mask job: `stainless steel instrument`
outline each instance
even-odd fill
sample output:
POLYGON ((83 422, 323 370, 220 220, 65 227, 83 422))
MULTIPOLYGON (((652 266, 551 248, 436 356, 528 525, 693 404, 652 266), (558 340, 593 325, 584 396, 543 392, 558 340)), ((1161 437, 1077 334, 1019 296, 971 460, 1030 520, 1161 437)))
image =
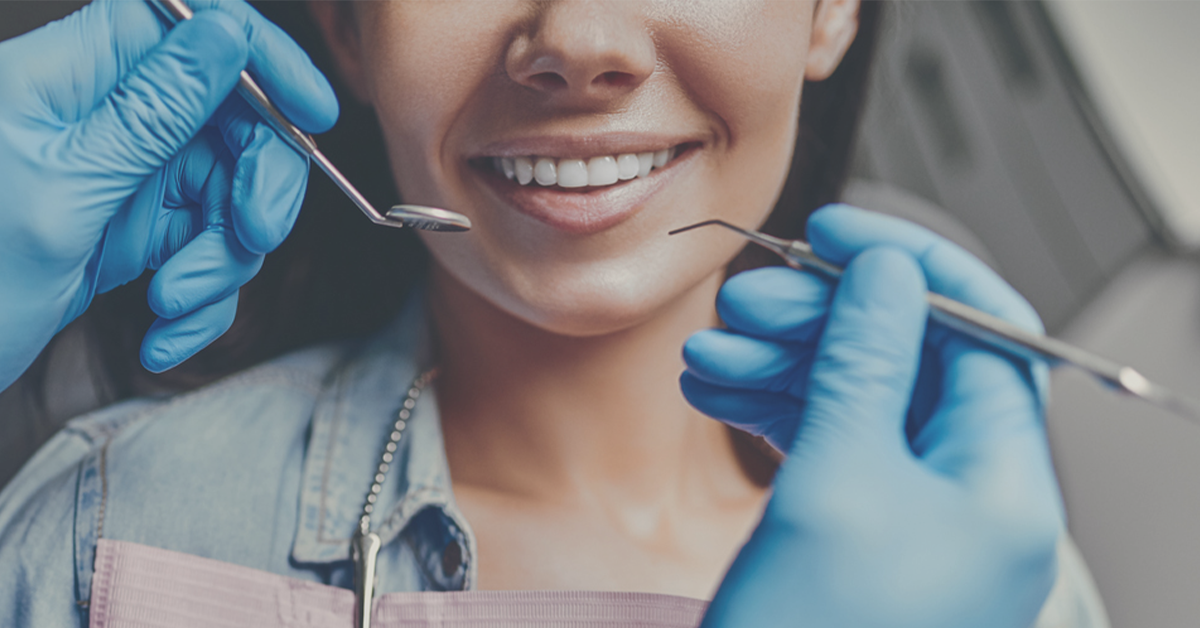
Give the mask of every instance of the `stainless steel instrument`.
MULTIPOLYGON (((445 209, 405 204, 393 206, 386 214, 382 214, 364 197, 318 148, 313 138, 290 122, 273 104, 262 89, 244 69, 240 76, 237 89, 249 104, 297 151, 310 157, 370 220, 376 224, 395 227, 405 227, 434 231, 465 231, 471 228, 470 220, 465 216, 445 209)), ((152 0, 151 5, 163 8, 168 18, 175 22, 191 19, 195 13, 181 0, 152 0)))
MULTIPOLYGON (((930 308, 930 317, 944 325, 1020 357, 1046 360, 1053 365, 1063 363, 1074 365, 1112 387, 1166 409, 1181 417, 1200 423, 1200 404, 1169 389, 1150 381, 1133 368, 1101 357, 1052 337, 1028 331, 1004 320, 930 291, 927 295, 930 308)), ((817 257, 809 244, 801 240, 788 240, 741 228, 720 220, 709 220, 671 231, 671 235, 710 225, 718 225, 734 231, 781 256, 790 267, 813 270, 832 278, 840 277, 843 269, 817 257)))

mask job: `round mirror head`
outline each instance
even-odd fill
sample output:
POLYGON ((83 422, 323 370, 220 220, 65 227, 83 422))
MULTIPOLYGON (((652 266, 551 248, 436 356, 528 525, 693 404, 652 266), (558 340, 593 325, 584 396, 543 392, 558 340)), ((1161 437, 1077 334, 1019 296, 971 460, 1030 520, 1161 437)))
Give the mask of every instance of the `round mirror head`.
POLYGON ((417 205, 402 204, 391 207, 386 215, 389 220, 400 221, 407 227, 423 230, 459 232, 471 229, 471 221, 464 215, 444 209, 417 205))

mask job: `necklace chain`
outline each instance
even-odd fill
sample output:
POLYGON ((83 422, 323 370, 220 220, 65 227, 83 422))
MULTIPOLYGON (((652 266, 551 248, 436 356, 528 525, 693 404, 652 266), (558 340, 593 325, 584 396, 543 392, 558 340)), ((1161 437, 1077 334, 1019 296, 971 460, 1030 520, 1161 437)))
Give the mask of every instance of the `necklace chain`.
POLYGON ((417 402, 424 388, 437 377, 437 368, 431 368, 414 379, 407 392, 381 456, 374 478, 366 497, 359 523, 360 534, 367 534, 370 530, 370 521, 379 495, 402 438, 417 402))
POLYGON ((402 438, 408 422, 423 390, 437 375, 436 367, 421 374, 411 383, 383 451, 377 470, 366 498, 358 529, 351 541, 351 557, 355 570, 356 625, 360 628, 371 628, 372 605, 376 584, 376 564, 382 541, 378 534, 370 531, 371 516, 402 438))

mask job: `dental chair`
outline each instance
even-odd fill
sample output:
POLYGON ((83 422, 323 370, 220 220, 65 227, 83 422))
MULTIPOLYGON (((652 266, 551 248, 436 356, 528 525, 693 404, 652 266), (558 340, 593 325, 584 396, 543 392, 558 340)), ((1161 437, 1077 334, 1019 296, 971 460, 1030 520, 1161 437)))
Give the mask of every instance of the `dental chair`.
MULTIPOLYGON (((1052 334, 1104 356, 1137 367, 1146 377, 1200 399, 1200 262, 1138 175, 1104 117, 1065 39, 1063 14, 1044 2, 893 2, 887 12, 855 156, 854 177, 845 190, 844 201, 916 221, 955 241, 986 261, 1030 300, 1052 334)), ((1104 388, 1083 374, 1064 368, 1054 370, 1047 426, 1066 505, 1069 530, 1090 567, 1113 625, 1164 628, 1196 625, 1200 614, 1200 546, 1195 530, 1200 526, 1200 426, 1104 388)), ((1162 42, 1130 40, 1121 45, 1151 47, 1162 42)), ((1180 60, 1183 68, 1194 68, 1195 58, 1180 60)))

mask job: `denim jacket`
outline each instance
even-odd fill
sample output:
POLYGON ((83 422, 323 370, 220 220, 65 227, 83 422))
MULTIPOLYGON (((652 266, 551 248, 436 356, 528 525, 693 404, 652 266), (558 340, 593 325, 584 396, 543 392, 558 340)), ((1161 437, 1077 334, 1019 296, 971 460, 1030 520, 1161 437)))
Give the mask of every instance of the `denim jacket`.
MULTIPOLYGON (((385 443, 410 383, 427 364, 424 305, 414 297, 398 320, 369 341, 314 348, 274 360, 195 391, 167 398, 131 400, 73 420, 35 455, 0 494, 0 626, 86 626, 95 548, 99 537, 134 542, 212 558, 309 581, 351 588, 350 542, 385 443)), ((430 389, 418 400, 370 522, 384 543, 379 556, 379 592, 469 589, 475 581, 475 540, 452 497, 435 396, 430 389)))
MULTIPOLYGON (((99 538, 127 541, 202 556, 300 579, 350 588, 353 580, 349 545, 385 443, 411 381, 430 364, 423 298, 413 297, 398 320, 368 341, 317 347, 279 358, 195 391, 169 397, 128 401, 75 419, 40 450, 0 494, 0 628, 87 626, 95 550, 99 538)), ((379 593, 472 589, 477 577, 475 538, 453 499, 436 401, 431 387, 418 401, 376 505, 371 525, 384 542, 378 561, 379 593)), ((1060 552, 1060 578, 1038 628, 1107 627, 1085 567, 1078 559, 1060 552)))

